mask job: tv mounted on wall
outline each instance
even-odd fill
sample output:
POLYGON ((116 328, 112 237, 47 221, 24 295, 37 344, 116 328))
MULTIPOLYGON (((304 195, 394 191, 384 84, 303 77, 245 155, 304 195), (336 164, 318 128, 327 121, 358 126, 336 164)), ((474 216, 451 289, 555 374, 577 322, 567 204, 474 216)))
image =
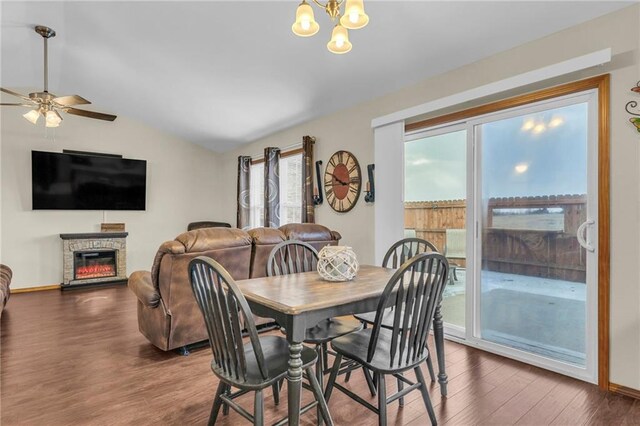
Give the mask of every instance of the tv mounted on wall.
POLYGON ((37 151, 32 151, 32 201, 34 210, 50 209, 61 210, 146 210, 146 161, 140 160, 125 159, 115 155, 69 152, 60 153, 37 151))

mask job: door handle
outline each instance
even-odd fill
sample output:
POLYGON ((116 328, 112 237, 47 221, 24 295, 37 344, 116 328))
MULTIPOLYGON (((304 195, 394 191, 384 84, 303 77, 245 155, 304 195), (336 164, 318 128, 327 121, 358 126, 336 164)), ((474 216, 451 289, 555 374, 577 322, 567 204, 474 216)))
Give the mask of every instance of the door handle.
POLYGON ((582 247, 590 252, 594 252, 595 248, 586 241, 586 227, 592 225, 596 222, 593 220, 587 220, 581 224, 578 228, 577 233, 577 239, 579 243, 582 247))

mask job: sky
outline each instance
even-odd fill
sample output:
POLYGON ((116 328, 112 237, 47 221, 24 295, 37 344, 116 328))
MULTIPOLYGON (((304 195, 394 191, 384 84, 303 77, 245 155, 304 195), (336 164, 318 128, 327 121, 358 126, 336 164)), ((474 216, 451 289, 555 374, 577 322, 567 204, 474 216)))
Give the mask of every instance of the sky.
MULTIPOLYGON (((585 194, 587 189, 587 104, 583 103, 482 124, 480 129, 481 139, 482 187, 483 198, 500 197, 585 194)), ((405 201, 430 201, 460 199, 466 199, 466 130, 416 140, 405 143, 405 201)))

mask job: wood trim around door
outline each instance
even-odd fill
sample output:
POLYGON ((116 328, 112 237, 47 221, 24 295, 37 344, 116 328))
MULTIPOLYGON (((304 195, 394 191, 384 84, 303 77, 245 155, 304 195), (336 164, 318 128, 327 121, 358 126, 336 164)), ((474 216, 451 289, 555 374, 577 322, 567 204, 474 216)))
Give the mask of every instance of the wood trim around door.
POLYGON ((610 75, 606 74, 592 79, 594 87, 598 89, 598 137, 599 141, 598 152, 598 283, 598 384, 601 389, 608 390, 610 383, 610 266, 610 92, 610 75))
POLYGON ((541 90, 424 120, 405 125, 405 132, 410 132, 474 117, 580 92, 596 89, 598 94, 598 258, 598 384, 601 389, 608 390, 610 385, 609 376, 610 336, 610 123, 610 74, 606 74, 541 90))

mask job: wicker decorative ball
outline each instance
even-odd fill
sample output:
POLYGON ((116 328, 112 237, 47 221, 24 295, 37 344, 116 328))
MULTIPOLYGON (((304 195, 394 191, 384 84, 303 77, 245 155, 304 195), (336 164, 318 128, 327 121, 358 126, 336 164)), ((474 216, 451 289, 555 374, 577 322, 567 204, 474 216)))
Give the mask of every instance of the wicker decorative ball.
POLYGON ((330 281, 348 281, 353 279, 356 275, 360 267, 355 254, 351 247, 343 246, 325 246, 320 250, 317 268, 318 272, 323 279, 330 281))

